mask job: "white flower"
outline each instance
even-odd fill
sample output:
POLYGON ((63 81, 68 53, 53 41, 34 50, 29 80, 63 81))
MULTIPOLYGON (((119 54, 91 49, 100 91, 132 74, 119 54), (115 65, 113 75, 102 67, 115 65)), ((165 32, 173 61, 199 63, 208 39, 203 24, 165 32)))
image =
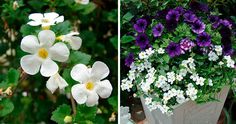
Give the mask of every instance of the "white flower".
POLYGON ((33 75, 39 72, 39 69, 42 76, 48 77, 54 75, 58 72, 58 66, 53 60, 60 62, 65 62, 68 58, 70 53, 69 50, 65 44, 60 42, 54 44, 55 38, 55 34, 53 31, 49 30, 44 30, 39 32, 38 37, 37 39, 37 37, 33 35, 29 35, 24 37, 21 42, 21 49, 26 52, 31 53, 31 55, 26 55, 21 58, 20 63, 23 70, 28 74, 33 75))
POLYGON ((208 79, 208 84, 209 86, 213 86, 212 79, 208 79))
POLYGON ((194 60, 191 56, 189 59, 188 57, 188 62, 191 63, 195 62, 194 61, 194 60))
POLYGON ((184 76, 182 77, 186 76, 187 72, 187 70, 185 69, 181 69, 179 73, 179 75, 184 76))
POLYGON ((77 32, 71 32, 71 33, 57 37, 59 38, 56 38, 65 42, 68 42, 73 50, 77 50, 81 47, 82 41, 83 40, 79 37, 75 35, 79 35, 79 33, 77 32))
POLYGON ((222 47, 220 45, 216 45, 215 48, 215 50, 218 56, 222 55, 222 47))
POLYGON ((143 92, 148 92, 150 89, 150 84, 145 82, 142 82, 141 84, 141 88, 143 92))
POLYGON ((92 68, 88 68, 86 65, 82 64, 78 64, 73 67, 71 71, 71 76, 72 78, 80 83, 73 86, 72 85, 71 92, 73 97, 76 101, 78 104, 82 104, 86 103, 87 106, 93 106, 98 103, 99 96, 102 98, 108 98, 111 94, 113 88, 112 87, 109 80, 102 80, 105 78, 109 75, 109 69, 105 63, 98 61, 93 64, 92 68))
POLYGON ((182 75, 176 75, 176 80, 181 81, 183 79, 182 75))
POLYGON ((216 54, 216 53, 211 51, 208 55, 209 59, 208 57, 209 61, 215 61, 219 59, 219 58, 216 54))
POLYGON ((203 86, 204 84, 205 78, 201 77, 199 77, 196 82, 196 86, 197 85, 203 86))
POLYGON ((150 97, 146 97, 145 100, 145 104, 148 105, 152 103, 152 98, 150 97))
POLYGON ((33 21, 28 22, 27 24, 31 25, 32 26, 37 26, 41 25, 43 27, 52 26, 50 25, 55 25, 57 23, 63 22, 64 20, 64 16, 58 16, 60 15, 54 12, 49 12, 51 13, 43 13, 45 14, 38 13, 34 13, 29 15, 29 19, 33 21))
POLYGON ((155 51, 151 48, 147 49, 145 51, 148 56, 151 56, 155 51))
POLYGON ((125 107, 121 106, 120 109, 120 119, 121 117, 120 122, 122 124, 132 124, 131 120, 130 122, 131 118, 131 114, 129 112, 129 107, 125 107))
POLYGON ((231 60, 231 56, 224 56, 224 59, 228 60, 226 61, 231 60))
POLYGON ((224 64, 221 60, 218 64, 221 66, 224 64))
POLYGON ((186 67, 184 68, 188 68, 188 60, 183 60, 181 64, 181 66, 186 67))
POLYGON ((161 87, 163 91, 166 91, 170 89, 170 84, 166 83, 161 86, 161 87))
POLYGON ((160 54, 164 54, 165 50, 162 48, 160 48, 156 51, 160 54))
POLYGON ((227 67, 232 68, 234 68, 235 62, 236 61, 230 60, 228 61, 227 62, 227 67))
POLYGON ((48 80, 46 84, 46 86, 53 94, 58 87, 60 88, 58 89, 63 89, 68 86, 67 82, 57 73, 55 75, 51 76, 48 80))
POLYGON ((198 74, 195 73, 191 75, 190 78, 191 79, 194 81, 197 81, 198 77, 199 78, 198 74))
POLYGON ((139 56, 140 59, 144 59, 148 57, 146 53, 145 52, 141 52, 140 51, 139 56))
POLYGON ((175 81, 176 77, 175 79, 175 73, 173 72, 168 72, 167 75, 168 82, 170 82, 171 84, 175 81))
POLYGON ((197 89, 193 88, 188 88, 186 92, 186 93, 190 98, 191 100, 195 100, 197 97, 197 91, 198 93, 197 89))
POLYGON ((75 2, 80 4, 84 4, 84 5, 89 3, 89 0, 75 0, 75 2))

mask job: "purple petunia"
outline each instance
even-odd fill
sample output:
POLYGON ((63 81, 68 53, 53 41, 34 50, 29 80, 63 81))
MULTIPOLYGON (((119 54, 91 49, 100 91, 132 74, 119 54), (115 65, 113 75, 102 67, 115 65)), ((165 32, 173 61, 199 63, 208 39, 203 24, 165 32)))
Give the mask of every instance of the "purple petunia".
POLYGON ((226 56, 231 55, 235 52, 234 51, 232 47, 232 45, 228 44, 230 45, 224 45, 223 48, 223 54, 226 56))
POLYGON ((191 49, 195 46, 194 42, 193 42, 189 39, 187 38, 185 38, 180 41, 180 46, 183 51, 184 54, 184 51, 191 51, 191 49))
POLYGON ((191 27, 193 32, 197 34, 201 34, 200 33, 204 32, 205 28, 205 24, 201 21, 200 20, 196 20, 192 25, 192 27, 191 27))
POLYGON ((152 32, 155 38, 156 37, 160 37, 162 34, 164 27, 161 23, 158 23, 157 25, 153 27, 152 32))
POLYGON ((199 11, 208 12, 209 10, 208 5, 200 2, 194 1, 193 0, 190 4, 190 6, 191 10, 195 11, 199 11))
POLYGON ((184 12, 184 8, 180 6, 179 6, 174 9, 180 13, 178 14, 182 14, 184 12))
POLYGON ((180 44, 172 42, 170 42, 166 49, 166 50, 170 57, 172 57, 179 56, 181 53, 181 49, 180 44))
POLYGON ((219 23, 226 27, 230 28, 231 29, 232 28, 232 24, 226 19, 222 20, 221 18, 219 22, 221 22, 219 23))
POLYGON ((194 22, 198 19, 196 15, 190 11, 186 12, 183 16, 184 16, 184 20, 187 22, 193 23, 194 22))
POLYGON ((136 38, 136 45, 140 47, 142 50, 146 48, 148 45, 149 44, 149 40, 146 34, 142 33, 138 34, 138 36, 136 38))
POLYGON ((211 45, 211 36, 205 32, 202 33, 197 36, 196 42, 197 40, 197 45, 201 47, 206 47, 211 45))
POLYGON ((130 54, 126 57, 125 61, 125 65, 128 67, 130 67, 130 66, 134 61, 134 54, 132 53, 128 53, 130 54))
POLYGON ((137 20, 135 24, 133 26, 136 31, 140 33, 145 31, 145 30, 147 26, 147 21, 144 19, 140 19, 138 20, 137 20))
POLYGON ((213 23, 219 20, 219 16, 214 15, 210 15, 209 17, 209 21, 213 23))
POLYGON ((179 12, 174 9, 172 9, 167 13, 166 18, 166 20, 169 21, 179 21, 180 14, 179 13, 179 12))

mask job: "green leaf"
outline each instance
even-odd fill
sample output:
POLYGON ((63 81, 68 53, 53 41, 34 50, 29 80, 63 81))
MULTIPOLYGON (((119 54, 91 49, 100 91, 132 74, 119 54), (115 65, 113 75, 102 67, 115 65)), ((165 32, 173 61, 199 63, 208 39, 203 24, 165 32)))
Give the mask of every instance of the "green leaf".
POLYGON ((77 111, 75 119, 75 121, 80 123, 84 122, 84 124, 91 124, 88 122, 93 121, 94 121, 96 115, 97 109, 97 107, 96 106, 92 107, 88 107, 85 105, 80 105, 78 106, 77 107, 77 111))
POLYGON ((71 64, 77 64, 81 63, 82 64, 86 64, 84 65, 88 64, 91 58, 91 55, 89 55, 85 53, 83 53, 79 51, 74 51, 70 54, 68 62, 71 64))
POLYGON ((17 70, 12 68, 8 71, 7 80, 8 84, 11 84, 16 85, 18 82, 20 76, 20 72, 17 70))
POLYGON ((128 43, 135 40, 136 39, 132 36, 130 36, 124 35, 123 37, 122 35, 121 42, 122 43, 128 43))
POLYGON ((0 117, 6 116, 7 114, 11 113, 14 109, 14 104, 8 99, 2 99, 4 100, 0 101, 0 117))
POLYGON ((115 36, 111 38, 110 37, 110 41, 115 48, 116 49, 118 49, 118 36, 117 35, 115 36))
POLYGON ((113 96, 109 98, 108 101, 109 104, 112 105, 112 106, 116 113, 117 111, 118 113, 118 97, 117 96, 113 96))
POLYGON ((40 29, 39 28, 34 26, 31 26, 27 24, 22 26, 21 25, 20 32, 21 32, 23 36, 30 35, 31 35, 35 34, 36 30, 40 29))
POLYGON ((127 12, 122 18, 122 22, 123 24, 128 22, 135 16, 133 15, 129 12, 127 12))
POLYGON ((64 120, 65 116, 72 114, 71 113, 71 107, 69 105, 63 104, 64 105, 59 106, 56 110, 52 112, 51 120, 52 120, 58 123, 59 124, 64 124, 64 120))
POLYGON ((58 23, 58 24, 51 27, 51 31, 52 29, 57 35, 61 35, 68 34, 71 30, 71 23, 69 21, 65 21, 61 23, 58 23))
POLYGON ((96 8, 97 7, 96 4, 95 4, 92 2, 88 3, 90 4, 84 5, 79 5, 78 11, 79 9, 81 13, 85 15, 87 15, 94 11, 96 8))

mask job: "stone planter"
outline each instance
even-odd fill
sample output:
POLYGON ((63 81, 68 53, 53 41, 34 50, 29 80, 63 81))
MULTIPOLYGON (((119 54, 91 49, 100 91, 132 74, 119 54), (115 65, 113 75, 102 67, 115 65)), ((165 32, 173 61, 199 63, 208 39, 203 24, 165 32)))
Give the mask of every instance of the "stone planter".
POLYGON ((216 98, 220 100, 220 102, 210 102, 202 104, 197 104, 191 100, 180 105, 175 107, 174 112, 173 110, 173 115, 169 116, 165 115, 167 114, 162 114, 162 112, 158 109, 151 112, 148 109, 144 102, 144 100, 142 97, 141 99, 145 113, 148 124, 217 124, 217 122, 218 120, 223 107, 229 91, 229 87, 224 87, 216 96, 216 98))

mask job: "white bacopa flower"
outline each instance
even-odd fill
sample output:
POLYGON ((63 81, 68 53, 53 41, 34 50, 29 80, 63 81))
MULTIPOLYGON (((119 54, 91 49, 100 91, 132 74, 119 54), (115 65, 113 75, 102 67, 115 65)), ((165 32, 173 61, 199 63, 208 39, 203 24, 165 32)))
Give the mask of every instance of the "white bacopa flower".
POLYGON ((146 54, 149 56, 151 56, 155 51, 151 48, 149 48, 145 50, 146 54))
POLYGON ((182 75, 176 75, 176 80, 181 81, 183 79, 182 75))
POLYGON ((197 81, 198 77, 199 78, 198 74, 195 73, 191 75, 190 78, 191 79, 194 81, 197 81))
POLYGON ((221 60, 218 64, 221 66, 224 64, 221 60))
POLYGON ((71 71, 71 76, 72 78, 80 83, 73 86, 72 85, 71 92, 73 97, 76 101, 78 104, 82 104, 86 103, 87 106, 93 106, 98 103, 99 96, 102 98, 108 98, 111 94, 113 88, 112 87, 109 80, 102 80, 105 78, 109 75, 109 69, 105 63, 98 61, 93 64, 92 68, 88 68, 86 65, 82 64, 78 64, 73 67, 71 71))
POLYGON ((140 59, 144 59, 148 57, 146 53, 145 52, 141 52, 140 51, 139 56, 140 59))
POLYGON ((48 80, 46 84, 46 86, 53 94, 58 87, 60 88, 58 89, 63 89, 68 86, 68 84, 57 72, 55 75, 51 76, 48 80))
POLYGON ((208 79, 208 84, 209 86, 213 86, 212 79, 208 79))
POLYGON ((203 86, 204 84, 205 78, 201 77, 199 77, 196 82, 196 86, 197 85, 203 86))
POLYGON ((208 55, 209 59, 208 57, 209 61, 215 61, 219 59, 219 58, 216 53, 211 51, 208 55))
POLYGON ((156 51, 160 54, 164 54, 165 50, 162 48, 160 48, 156 51))
POLYGON ((189 59, 188 57, 188 62, 191 63, 195 62, 194 61, 194 60, 191 56, 189 59))
POLYGON ((152 103, 152 98, 150 97, 146 97, 145 100, 145 104, 148 105, 152 103))
POLYGON ((54 75, 58 72, 58 65, 53 60, 60 62, 65 62, 68 58, 70 53, 69 50, 65 44, 60 42, 54 44, 55 38, 55 34, 53 31, 49 30, 44 30, 39 32, 38 37, 37 39, 37 37, 33 35, 29 35, 24 37, 21 42, 21 49, 26 52, 30 53, 32 55, 26 55, 21 58, 20 63, 23 70, 28 74, 33 75, 39 72, 39 69, 42 76, 48 77, 54 75))
POLYGON ((187 70, 185 69, 181 69, 179 73, 179 75, 184 76, 182 77, 186 76, 187 72, 187 70))
POLYGON ((85 5, 89 3, 89 0, 75 0, 76 3, 83 4, 85 5))
POLYGON ((122 124, 132 124, 131 119, 131 114, 129 112, 129 107, 123 106, 122 106, 120 108, 120 119, 121 117, 120 122, 122 124))
POLYGON ((31 25, 32 26, 37 26, 41 25, 43 27, 51 26, 64 21, 64 16, 58 16, 60 15, 54 12, 49 12, 51 13, 43 13, 45 14, 38 13, 34 13, 29 15, 29 19, 33 21, 28 22, 27 24, 31 25))
POLYGON ((168 82, 170 82, 172 84, 175 80, 176 79, 175 74, 174 72, 168 72, 167 75, 168 82))
POLYGON ((222 55, 222 47, 220 45, 216 45, 215 48, 215 50, 218 56, 222 55))
POLYGON ((68 42, 73 50, 77 50, 81 47, 82 41, 82 39, 80 37, 76 36, 80 34, 77 32, 71 32, 71 33, 57 37, 59 38, 56 39, 61 40, 65 42, 68 42))

